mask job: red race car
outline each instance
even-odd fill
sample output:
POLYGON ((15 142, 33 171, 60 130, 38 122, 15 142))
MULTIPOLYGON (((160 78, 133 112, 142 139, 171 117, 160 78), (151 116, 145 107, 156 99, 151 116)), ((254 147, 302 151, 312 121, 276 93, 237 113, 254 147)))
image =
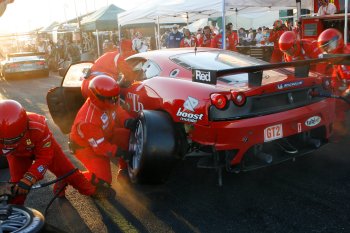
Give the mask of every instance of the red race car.
MULTIPOLYGON (((130 139, 130 146, 129 176, 133 182, 160 182, 165 180, 178 159, 185 158, 188 154, 201 156, 197 167, 214 168, 219 171, 219 183, 222 184, 221 175, 223 168, 230 172, 246 171, 294 158, 311 152, 327 143, 332 131, 332 126, 335 116, 335 99, 322 97, 316 93, 329 95, 331 91, 330 78, 318 73, 309 72, 308 63, 316 60, 289 63, 271 64, 237 53, 218 49, 202 48, 188 48, 184 49, 171 49, 135 54, 127 59, 135 74, 134 82, 119 81, 122 88, 121 100, 125 108, 139 118, 137 125, 130 139)), ((84 101, 80 89, 82 78, 92 64, 86 62, 71 66, 67 72, 61 86, 50 90, 46 97, 51 115, 64 133, 68 133, 77 111, 84 101)))

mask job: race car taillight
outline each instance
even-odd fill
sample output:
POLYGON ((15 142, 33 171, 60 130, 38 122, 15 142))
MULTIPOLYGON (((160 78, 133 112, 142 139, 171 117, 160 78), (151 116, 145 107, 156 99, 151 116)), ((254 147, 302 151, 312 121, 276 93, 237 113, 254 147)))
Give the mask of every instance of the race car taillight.
POLYGON ((241 106, 245 104, 246 100, 246 95, 245 97, 244 93, 240 92, 231 92, 233 102, 238 106, 241 106))
POLYGON ((45 61, 40 61, 35 63, 38 65, 45 65, 45 61))
POLYGON ((9 64, 8 67, 11 68, 15 68, 19 67, 19 64, 9 64))
POLYGON ((217 107, 218 109, 222 109, 226 106, 227 102, 227 97, 225 95, 221 94, 213 94, 209 97, 211 97, 211 101, 213 105, 217 107))
POLYGON ((331 89, 331 79, 329 78, 324 78, 323 81, 323 88, 327 90, 331 89))

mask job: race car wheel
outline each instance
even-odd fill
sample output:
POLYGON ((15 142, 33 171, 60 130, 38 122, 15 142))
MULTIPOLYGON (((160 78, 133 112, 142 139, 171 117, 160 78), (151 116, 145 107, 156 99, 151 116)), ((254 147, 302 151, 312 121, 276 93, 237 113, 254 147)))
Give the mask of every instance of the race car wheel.
POLYGON ((163 112, 157 111, 144 110, 141 114, 135 128, 131 133, 129 144, 129 150, 131 157, 129 161, 128 169, 130 180, 135 183, 150 183, 152 184, 165 182, 176 162, 176 150, 175 129, 172 120, 169 115, 163 112))
MULTIPOLYGON (((1 232, 12 233, 26 232, 31 233, 35 233, 39 232, 43 229, 44 225, 44 218, 42 214, 36 210, 28 208, 22 206, 12 205, 8 205, 11 209, 8 214, 4 214, 4 212, 1 212, 0 217, 1 226, 0 224, 1 232)), ((7 208, 5 206, 0 208, 7 208)))

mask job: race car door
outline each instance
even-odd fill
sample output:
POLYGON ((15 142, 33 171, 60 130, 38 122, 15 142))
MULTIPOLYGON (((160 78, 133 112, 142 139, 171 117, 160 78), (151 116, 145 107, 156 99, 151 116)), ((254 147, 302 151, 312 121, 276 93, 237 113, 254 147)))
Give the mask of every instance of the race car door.
POLYGON ((74 120, 76 115, 80 108, 83 104, 85 100, 82 95, 81 90, 81 86, 83 78, 89 72, 90 68, 93 64, 93 62, 84 62, 71 65, 64 76, 60 86, 50 89, 47 94, 46 98, 49 111, 56 125, 58 125, 61 131, 65 134, 69 133, 74 120))

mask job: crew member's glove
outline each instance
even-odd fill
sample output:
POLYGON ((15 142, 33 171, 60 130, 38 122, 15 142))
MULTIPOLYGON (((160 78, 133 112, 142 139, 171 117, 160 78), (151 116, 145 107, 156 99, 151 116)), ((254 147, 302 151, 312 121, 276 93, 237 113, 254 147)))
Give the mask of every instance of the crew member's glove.
POLYGON ((138 120, 134 118, 128 118, 130 119, 126 119, 124 123, 124 127, 133 131, 134 130, 135 130, 137 123, 138 120))
POLYGON ((28 172, 26 172, 21 180, 15 185, 14 190, 14 194, 17 195, 24 195, 28 194, 33 184, 35 184, 37 180, 35 177, 35 176, 28 172))
POLYGON ((350 88, 346 90, 345 90, 342 95, 342 97, 349 99, 350 99, 350 88))

